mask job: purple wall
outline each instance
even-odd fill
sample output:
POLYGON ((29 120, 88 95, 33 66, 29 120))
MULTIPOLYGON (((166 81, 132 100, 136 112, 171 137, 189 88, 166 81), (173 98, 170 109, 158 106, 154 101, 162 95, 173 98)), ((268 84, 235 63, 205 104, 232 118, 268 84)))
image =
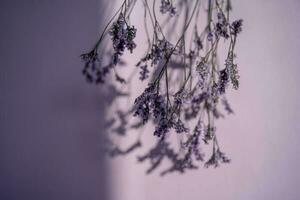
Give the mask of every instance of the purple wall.
MULTIPOLYGON (((80 73, 82 66, 79 59, 82 50, 90 48, 99 33, 101 20, 104 20, 104 11, 109 9, 98 0, 30 0, 24 1, 0 0, 0 61, 1 65, 0 78, 0 200, 36 200, 99 199, 104 200, 110 197, 117 200, 179 200, 184 199, 235 200, 299 200, 300 196, 298 189, 300 185, 299 137, 300 125, 299 65, 300 39, 299 15, 300 1, 296 0, 239 0, 233 0, 234 9, 234 17, 245 19, 245 25, 237 46, 241 78, 241 86, 239 92, 233 92, 229 97, 236 114, 218 122, 218 133, 222 147, 232 160, 232 164, 216 169, 202 169, 181 175, 175 174, 162 178, 155 174, 145 176, 146 165, 138 165, 134 156, 113 160, 107 167, 100 152, 102 123, 108 97, 104 93, 100 88, 87 85, 80 73)), ((133 24, 141 23, 139 11, 134 13, 133 24)))
MULTIPOLYGON (((149 165, 145 164, 138 165, 134 156, 114 162, 112 172, 114 176, 113 182, 115 194, 113 199, 132 200, 194 200, 198 199, 219 200, 300 200, 300 194, 300 162, 299 158, 300 148, 300 97, 299 93, 300 77, 300 59, 299 55, 300 49, 300 0, 232 0, 234 8, 232 19, 244 18, 244 29, 239 38, 236 46, 237 50, 237 60, 241 77, 239 90, 231 92, 228 97, 236 114, 217 121, 217 133, 222 150, 232 159, 232 163, 216 169, 200 169, 181 175, 174 173, 163 178, 159 177, 159 171, 147 176, 143 174, 149 165)), ((143 139, 148 142, 152 137, 153 129, 149 128, 143 139)), ((134 12, 133 24, 142 24, 138 17, 141 13, 134 12)), ((144 149, 135 154, 140 155, 147 150, 144 149)), ((138 59, 131 57, 134 62, 138 59)))
POLYGON ((100 152, 102 123, 105 105, 104 98, 101 89, 88 85, 81 74, 82 64, 78 56, 93 43, 99 34, 100 24, 105 8, 98 0, 79 1, 69 0, 43 0, 15 1, 5 0, 0 2, 0 35, 1 39, 0 58, 1 62, 0 83, 0 174, 0 200, 30 200, 107 199, 107 170, 100 152))

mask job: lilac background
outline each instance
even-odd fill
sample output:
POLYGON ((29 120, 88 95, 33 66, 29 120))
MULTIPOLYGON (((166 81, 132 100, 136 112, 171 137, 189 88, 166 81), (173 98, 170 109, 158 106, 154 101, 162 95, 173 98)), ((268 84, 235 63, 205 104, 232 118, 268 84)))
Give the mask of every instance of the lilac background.
MULTIPOLYGON (((236 114, 228 117, 224 120, 219 120, 217 126, 217 132, 222 149, 231 157, 232 163, 216 169, 202 169, 181 175, 174 174, 161 178, 157 172, 147 176, 144 173, 149 164, 138 165, 134 155, 130 158, 120 159, 112 162, 112 173, 114 189, 113 199, 132 200, 132 199, 157 200, 173 199, 175 200, 192 199, 257 200, 296 200, 300 199, 300 175, 299 171, 300 167, 299 154, 300 109, 299 80, 300 69, 299 65, 300 39, 299 27, 300 13, 300 0, 254 0, 250 1, 242 0, 233 0, 234 10, 232 18, 244 18, 244 30, 239 39, 236 46, 238 55, 237 61, 240 68, 241 82, 240 89, 230 93, 229 98, 236 114)), ((142 13, 135 13, 133 24, 141 24, 140 17, 142 13)), ((148 133, 150 138, 152 134, 152 129, 148 133)), ((137 59, 133 58, 132 65, 137 59)), ((146 151, 141 150, 140 154, 146 151)))
POLYGON ((97 0, 38 0, 22 1, 0 0, 0 33, 1 41, 0 58, 1 62, 0 83, 0 108, 0 200, 57 200, 108 199, 107 186, 108 182, 107 169, 100 151, 102 123, 106 104, 106 99, 101 88, 92 87, 86 83, 81 74, 82 65, 79 56, 85 49, 89 49, 98 36, 102 17, 105 12, 105 7, 103 3, 97 0))
MULTIPOLYGON (((80 74, 81 65, 78 56, 93 43, 100 30, 99 25, 107 8, 97 0, 39 0, 17 1, 1 0, 0 5, 0 58, 1 62, 0 83, 0 199, 10 200, 21 199, 101 199, 128 200, 143 199, 148 200, 179 199, 225 199, 252 200, 279 199, 296 200, 300 199, 298 188, 300 187, 299 136, 300 125, 298 121, 300 108, 299 83, 299 61, 300 39, 299 35, 300 5, 299 0, 272 0, 234 1, 234 17, 245 19, 245 27, 237 45, 238 59, 241 76, 241 86, 239 91, 231 93, 229 98, 237 114, 217 123, 222 147, 229 154, 233 161, 230 165, 216 169, 200 170, 188 173, 182 176, 176 174, 161 178, 156 174, 149 176, 144 175, 147 165, 137 165, 134 156, 111 161, 106 166, 100 153, 102 121, 108 98, 100 88, 91 87, 85 84, 80 74)), ((140 23, 139 13, 135 13, 134 23, 140 23)))

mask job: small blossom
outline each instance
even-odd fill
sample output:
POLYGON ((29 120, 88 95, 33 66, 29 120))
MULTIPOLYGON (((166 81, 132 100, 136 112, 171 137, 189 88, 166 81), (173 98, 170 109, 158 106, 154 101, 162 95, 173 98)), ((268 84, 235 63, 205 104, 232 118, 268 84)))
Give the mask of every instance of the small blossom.
POLYGON ((167 114, 166 105, 164 98, 162 95, 155 94, 151 100, 151 105, 150 105, 152 109, 153 115, 156 120, 157 121, 158 121, 162 118, 165 118, 166 114, 167 114))
POLYGON ((233 54, 231 53, 228 57, 225 62, 226 70, 227 70, 231 80, 231 82, 233 86, 233 88, 237 90, 239 86, 239 76, 238 72, 237 65, 233 63, 233 54))
POLYGON ((203 88, 205 83, 206 82, 208 78, 209 68, 208 64, 202 61, 197 65, 196 70, 198 74, 198 81, 197 86, 200 86, 198 87, 203 88))
POLYGON ((194 134, 196 134, 200 136, 201 135, 204 133, 204 124, 202 120, 200 119, 199 119, 196 125, 194 130, 194 134))
POLYGON ((218 89, 220 94, 224 94, 229 81, 229 77, 228 73, 226 69, 224 69, 220 71, 219 74, 218 89))
POLYGON ((195 42, 194 40, 196 47, 197 51, 201 51, 199 50, 203 49, 203 44, 201 39, 197 34, 195 40, 195 42))
POLYGON ((210 42, 212 42, 214 40, 214 36, 212 32, 209 32, 207 36, 207 40, 210 42))
POLYGON ((213 85, 212 86, 208 88, 209 99, 212 101, 210 102, 214 104, 216 103, 218 99, 220 94, 219 91, 219 85, 217 83, 213 83, 213 85))
POLYGON ((150 54, 152 61, 152 65, 156 65, 157 64, 169 55, 173 50, 173 45, 169 42, 167 40, 163 39, 164 40, 158 40, 157 44, 153 45, 152 47, 151 56, 150 54))
POLYGON ((136 48, 136 45, 134 41, 133 41, 136 36, 136 32, 137 30, 133 25, 132 27, 128 26, 127 28, 126 37, 126 45, 127 49, 131 52, 129 53, 132 53, 133 49, 136 48))
POLYGON ((134 116, 139 116, 142 120, 143 123, 146 123, 148 120, 150 116, 150 104, 154 95, 155 95, 155 86, 153 85, 149 85, 141 95, 135 99, 134 106, 134 116))
POLYGON ((172 122, 169 121, 166 116, 162 116, 164 117, 161 117, 157 124, 155 128, 154 135, 158 137, 165 138, 166 132, 167 134, 172 126, 172 122))
POLYGON ((177 108, 181 106, 183 103, 187 103, 189 100, 190 95, 189 94, 186 90, 181 90, 175 94, 174 97, 174 103, 173 107, 177 108))
POLYGON ((152 111, 154 119, 154 122, 156 125, 154 133, 154 135, 160 137, 164 138, 165 136, 173 126, 174 124, 174 117, 172 116, 168 116, 168 112, 166 103, 164 97, 160 95, 156 94, 157 95, 154 95, 151 102, 150 107, 152 111))
POLYGON ((231 31, 231 34, 235 35, 235 36, 241 32, 242 31, 242 27, 243 21, 244 20, 241 19, 237 20, 233 22, 232 23, 230 27, 231 31))
POLYGON ((167 106, 163 96, 158 94, 155 90, 155 86, 154 85, 150 85, 140 96, 136 98, 135 103, 134 111, 134 116, 138 116, 143 120, 143 124, 147 122, 151 115, 153 115, 153 120, 156 125, 154 133, 156 136, 164 138, 165 134, 169 132, 170 128, 172 128, 174 124, 174 120, 173 116, 168 116, 167 106))
POLYGON ((141 66, 140 67, 141 71, 139 72, 140 76, 139 79, 142 81, 148 78, 149 77, 149 73, 150 71, 148 69, 146 64, 141 66))
POLYGON ((177 133, 181 133, 185 132, 185 133, 189 132, 189 129, 185 127, 184 123, 178 118, 178 119, 174 124, 174 128, 176 132, 177 133))
POLYGON ((175 8, 170 0, 161 0, 160 12, 163 14, 167 13, 167 12, 169 13, 171 17, 175 15, 176 13, 176 8, 175 8))
POLYGON ((229 37, 228 32, 228 24, 226 19, 223 13, 221 12, 219 12, 217 16, 218 17, 218 21, 215 26, 215 32, 216 36, 224 37, 226 39, 229 37))
POLYGON ((113 23, 113 24, 110 29, 109 33, 111 37, 113 44, 114 54, 112 58, 114 65, 116 65, 119 61, 119 57, 122 56, 126 48, 132 53, 133 50, 136 46, 135 42, 133 41, 136 35, 136 30, 134 26, 131 27, 126 23, 125 18, 122 13, 121 13, 117 21, 113 23))

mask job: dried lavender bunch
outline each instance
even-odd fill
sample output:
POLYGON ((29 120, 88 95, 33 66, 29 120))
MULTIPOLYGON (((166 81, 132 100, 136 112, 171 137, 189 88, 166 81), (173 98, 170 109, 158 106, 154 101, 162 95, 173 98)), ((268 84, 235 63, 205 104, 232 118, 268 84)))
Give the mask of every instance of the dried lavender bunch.
MULTIPOLYGON (((165 158, 173 164, 161 173, 161 175, 176 171, 182 173, 190 169, 197 169, 199 162, 204 162, 204 167, 217 166, 221 163, 227 163, 231 161, 221 150, 217 138, 217 131, 215 120, 226 116, 221 112, 221 108, 228 114, 234 113, 226 97, 230 84, 235 89, 239 89, 239 78, 238 67, 235 61, 236 57, 235 48, 237 39, 242 30, 243 21, 241 19, 230 22, 230 15, 232 8, 230 0, 167 0, 155 1, 143 0, 144 12, 145 37, 148 43, 148 48, 142 58, 138 61, 134 70, 139 69, 139 80, 144 81, 149 79, 148 84, 143 92, 135 100, 131 108, 125 112, 117 111, 119 123, 117 127, 111 122, 111 132, 120 132, 122 137, 126 136, 126 132, 132 129, 137 129, 141 134, 141 129, 148 124, 154 125, 153 135, 157 137, 158 143, 147 153, 137 159, 141 162, 149 161, 151 166, 146 173, 150 173, 158 167, 165 158), (225 61, 221 65, 218 61, 219 45, 225 45, 228 50, 225 61), (211 146, 212 152, 209 158, 205 160, 205 153, 202 149, 202 144, 211 146), (179 136, 181 141, 179 147, 175 148, 170 145, 171 138, 179 136), (207 12, 206 22, 200 26, 200 12, 207 12), (179 36, 175 37, 172 33, 178 29, 179 36), (134 116, 133 123, 129 116, 134 116), (180 19, 183 23, 177 23, 180 19)), ((123 64, 121 58, 126 49, 132 54, 137 45, 134 40, 138 30, 130 24, 130 16, 138 0, 125 0, 105 28, 94 48, 88 53, 81 56, 85 64, 84 74, 89 82, 103 83, 105 78, 112 70, 115 74, 116 80, 122 83, 127 83, 129 88, 132 88, 131 84, 132 76, 126 80, 118 75, 116 66, 123 64), (107 32, 109 33, 112 45, 112 55, 108 65, 102 68, 99 56, 99 46, 107 32)), ((139 134, 136 142, 126 150, 122 150, 118 145, 114 144, 110 151, 113 156, 126 154, 142 146, 142 135, 139 134)))
POLYGON ((135 40, 137 30, 134 26, 130 26, 130 22, 129 17, 132 10, 136 2, 131 0, 125 0, 120 7, 113 16, 105 27, 99 39, 96 43, 91 51, 87 53, 81 54, 82 61, 86 64, 83 70, 83 74, 90 83, 96 83, 96 84, 105 82, 105 78, 110 72, 113 69, 117 81, 123 83, 127 82, 123 78, 119 76, 116 70, 115 66, 123 63, 120 58, 123 54, 126 49, 132 53, 136 46, 135 40), (100 49, 99 46, 103 42, 104 38, 108 33, 111 38, 112 44, 112 48, 111 59, 107 65, 103 66, 100 57, 98 57, 100 49))

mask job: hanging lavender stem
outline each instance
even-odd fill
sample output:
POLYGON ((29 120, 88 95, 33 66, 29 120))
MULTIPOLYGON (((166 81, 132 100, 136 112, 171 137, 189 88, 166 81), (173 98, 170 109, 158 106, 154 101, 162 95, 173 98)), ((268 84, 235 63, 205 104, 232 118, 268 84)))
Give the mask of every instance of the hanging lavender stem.
MULTIPOLYGON (((226 97, 227 92, 231 87, 238 90, 240 78, 237 65, 235 48, 238 37, 242 30, 243 20, 239 19, 231 22, 230 15, 232 8, 230 0, 160 0, 143 0, 144 12, 145 37, 148 43, 148 48, 143 57, 139 59, 136 66, 139 71, 138 77, 142 81, 148 80, 148 85, 142 93, 135 100, 131 108, 122 115, 121 125, 123 134, 131 129, 140 129, 148 123, 152 123, 154 127, 153 134, 158 140, 156 146, 143 156, 138 158, 140 162, 149 161, 151 166, 147 172, 149 173, 156 169, 164 159, 170 160, 173 165, 161 173, 162 175, 176 171, 182 173, 189 169, 198 169, 198 162, 204 162, 205 167, 216 167, 223 163, 227 163, 231 161, 220 148, 217 138, 216 119, 223 118, 222 109, 228 114, 234 113, 226 97), (219 46, 224 45, 228 50, 225 55, 226 59, 220 64, 218 60, 219 46), (181 144, 177 149, 170 147, 170 138, 174 135, 180 136, 181 144), (201 149, 202 144, 211 146, 212 150, 211 156, 205 160, 205 154, 201 149), (200 29, 200 12, 206 12, 207 16, 204 29, 200 29), (171 31, 181 29, 175 41, 171 31), (126 121, 129 116, 134 116, 134 124, 126 121), (176 82, 173 77, 177 77, 176 82)), ((107 76, 113 71, 118 82, 130 84, 131 78, 126 79, 119 76, 117 67, 124 64, 121 58, 126 50, 134 55, 137 44, 135 40, 136 34, 141 33, 130 22, 130 17, 136 6, 138 0, 124 0, 121 6, 110 20, 93 49, 89 52, 81 55, 84 65, 83 73, 88 81, 92 83, 104 83, 107 76), (102 65, 99 55, 99 48, 104 38, 108 33, 111 40, 111 57, 108 65, 102 65)), ((122 150, 118 147, 114 147, 112 155, 123 155, 143 146, 140 134, 137 141, 130 150, 122 150)))

